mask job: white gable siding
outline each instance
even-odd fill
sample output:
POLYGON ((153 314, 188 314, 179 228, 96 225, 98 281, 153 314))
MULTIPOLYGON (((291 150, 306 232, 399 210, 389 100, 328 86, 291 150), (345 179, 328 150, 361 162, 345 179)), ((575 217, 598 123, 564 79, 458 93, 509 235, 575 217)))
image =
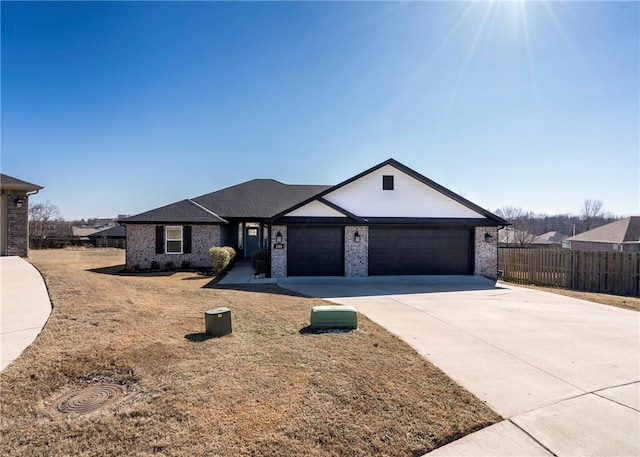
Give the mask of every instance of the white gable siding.
POLYGON ((321 202, 316 200, 315 200, 291 212, 286 214, 286 216, 291 217, 346 217, 345 215, 321 202))
POLYGON ((461 204, 390 165, 387 165, 350 183, 324 196, 326 200, 358 216, 365 217, 418 217, 449 218, 482 218, 486 217, 461 204), (382 190, 382 175, 394 175, 394 190, 382 190))

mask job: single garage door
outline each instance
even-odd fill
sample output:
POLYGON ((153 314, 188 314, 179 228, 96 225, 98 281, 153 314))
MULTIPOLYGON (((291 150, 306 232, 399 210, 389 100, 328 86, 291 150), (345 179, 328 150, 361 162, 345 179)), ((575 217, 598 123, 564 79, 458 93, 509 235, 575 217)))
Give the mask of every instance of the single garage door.
POLYGON ((293 227, 289 226, 287 232, 288 251, 287 264, 288 276, 342 276, 344 272, 344 260, 343 254, 344 246, 343 235, 344 227, 293 227))
POLYGON ((369 226, 369 275, 463 275, 472 274, 472 231, 467 229, 441 229, 418 227, 383 227, 369 226))

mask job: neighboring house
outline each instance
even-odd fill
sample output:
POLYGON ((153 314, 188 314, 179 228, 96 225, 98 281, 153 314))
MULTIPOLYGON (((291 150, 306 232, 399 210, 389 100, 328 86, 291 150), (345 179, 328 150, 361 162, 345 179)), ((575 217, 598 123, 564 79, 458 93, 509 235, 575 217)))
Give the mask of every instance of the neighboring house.
POLYGON ((396 161, 390 159, 335 186, 288 185, 269 179, 257 179, 195 198, 181 201, 120 220, 127 228, 126 269, 149 268, 153 261, 163 267, 168 261, 177 266, 186 260, 193 266, 209 266, 208 249, 212 246, 228 245, 237 249, 240 256, 246 257, 259 248, 269 249, 270 257, 270 276, 275 277, 298 276, 339 276, 360 277, 372 275, 480 275, 495 279, 497 275, 497 229, 509 223, 396 161))
POLYGON ((640 216, 631 216, 564 239, 563 246, 572 250, 613 251, 636 252, 640 251, 640 216))
POLYGON ((0 255, 19 256, 24 257, 28 256, 29 242, 29 196, 38 192, 43 187, 4 174, 0 174, 0 255))
POLYGON ((527 231, 517 230, 510 226, 508 226, 499 230, 498 235, 499 243, 499 247, 511 248, 518 247, 529 247, 530 243, 537 237, 527 231))
POLYGON ((106 247, 125 248, 126 244, 126 227, 119 225, 105 229, 97 231, 89 235, 88 238, 92 245, 99 247, 106 247))
POLYGON ((568 237, 564 234, 558 231, 551 231, 537 236, 529 243, 529 247, 538 248, 562 248, 563 241, 568 237))

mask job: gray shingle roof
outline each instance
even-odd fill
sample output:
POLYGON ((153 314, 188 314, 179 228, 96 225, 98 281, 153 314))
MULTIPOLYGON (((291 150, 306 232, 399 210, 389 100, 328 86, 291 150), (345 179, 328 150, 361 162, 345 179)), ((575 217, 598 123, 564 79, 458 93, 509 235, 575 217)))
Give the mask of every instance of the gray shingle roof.
POLYGON ((551 231, 535 237, 531 244, 550 244, 559 243, 568 236, 558 231, 551 231))
POLYGON ((288 185, 272 179, 255 179, 192 199, 205 207, 210 209, 225 219, 234 218, 269 218, 309 198, 330 187, 319 185, 288 185))
POLYGON ((187 199, 175 203, 158 208, 123 219, 119 222, 130 223, 224 223, 228 222, 216 214, 191 200, 187 199))
POLYGON ((0 173, 0 188, 19 190, 29 192, 39 190, 44 187, 34 184, 30 183, 8 175, 0 173))
POLYGON ((188 200, 181 201, 126 218, 120 221, 126 223, 226 223, 228 219, 266 219, 326 189, 331 186, 313 185, 289 185, 270 179, 255 179, 188 200))
POLYGON ((87 237, 91 238, 114 237, 126 237, 126 226, 118 225, 113 227, 95 232, 87 237))
POLYGON ((627 242, 636 242, 640 241, 640 216, 631 216, 596 228, 568 238, 566 240, 573 241, 604 242, 618 243, 627 242))

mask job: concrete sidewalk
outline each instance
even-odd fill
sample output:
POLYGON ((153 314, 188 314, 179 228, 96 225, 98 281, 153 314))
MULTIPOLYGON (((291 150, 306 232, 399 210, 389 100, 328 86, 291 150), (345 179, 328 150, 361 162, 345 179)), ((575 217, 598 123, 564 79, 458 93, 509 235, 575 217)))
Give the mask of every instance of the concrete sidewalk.
POLYGON ((453 379, 486 403, 506 420, 436 450, 430 456, 533 456, 537 455, 576 456, 640 456, 640 313, 529 289, 503 285, 496 286, 482 278, 466 277, 407 277, 402 278, 365 278, 358 280, 339 278, 287 278, 278 282, 282 287, 312 296, 351 306, 404 340, 453 379))
POLYGON ((30 264, 19 257, 0 257, 0 330, 1 334, 0 345, 1 360, 0 371, 4 369, 22 353, 35 339, 41 331, 51 312, 51 305, 44 281, 37 270, 30 264))
POLYGON ((232 268, 218 283, 218 285, 252 284, 258 285, 259 284, 276 284, 277 280, 273 278, 259 278, 255 277, 253 269, 249 260, 239 260, 234 264, 232 268))

